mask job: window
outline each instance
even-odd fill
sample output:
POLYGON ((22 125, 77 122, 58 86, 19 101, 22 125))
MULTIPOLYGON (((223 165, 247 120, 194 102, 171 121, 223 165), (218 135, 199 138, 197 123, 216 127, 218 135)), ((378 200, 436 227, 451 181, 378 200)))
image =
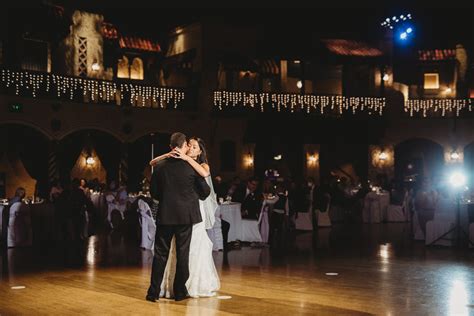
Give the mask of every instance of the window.
POLYGON ((220 153, 221 171, 235 171, 236 169, 236 149, 235 142, 231 141, 222 141, 220 145, 220 153))
POLYGON ((137 57, 138 58, 134 58, 130 69, 130 78, 132 79, 139 80, 143 80, 144 78, 143 67, 143 63, 141 59, 137 57))
POLYGON ((129 62, 127 57, 125 56, 124 56, 118 61, 117 76, 119 78, 129 78, 130 76, 129 62))
POLYGON ((46 42, 27 39, 24 39, 23 44, 23 54, 21 64, 21 69, 26 70, 44 72, 48 72, 48 43, 46 42))
POLYGON ((133 58, 131 64, 127 56, 123 56, 118 62, 117 73, 117 78, 122 78, 138 80, 144 80, 144 74, 143 63, 142 59, 137 57, 133 58))
POLYGON ((437 73, 425 73, 424 76, 424 89, 439 89, 439 74, 437 73))

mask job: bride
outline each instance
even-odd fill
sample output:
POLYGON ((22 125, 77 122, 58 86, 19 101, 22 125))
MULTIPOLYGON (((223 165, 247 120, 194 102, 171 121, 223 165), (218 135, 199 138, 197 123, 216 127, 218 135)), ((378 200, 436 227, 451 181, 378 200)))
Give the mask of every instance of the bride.
MULTIPOLYGON (((199 200, 200 210, 203 221, 193 225, 189 257, 189 278, 186 283, 186 287, 191 297, 209 297, 214 296, 220 287, 220 283, 219 279, 212 255, 213 245, 205 229, 210 229, 214 225, 215 217, 215 211, 218 206, 215 193, 212 184, 205 146, 201 138, 193 137, 188 140, 189 149, 186 154, 178 149, 174 149, 170 152, 155 158, 150 161, 150 165, 154 165, 162 159, 171 158, 183 159, 189 163, 206 181, 211 189, 211 193, 207 199, 203 201, 199 200)), ((170 253, 165 270, 162 284, 161 285, 160 297, 164 297, 169 298, 173 297, 173 283, 175 275, 176 259, 175 236, 173 238, 170 249, 170 253)))

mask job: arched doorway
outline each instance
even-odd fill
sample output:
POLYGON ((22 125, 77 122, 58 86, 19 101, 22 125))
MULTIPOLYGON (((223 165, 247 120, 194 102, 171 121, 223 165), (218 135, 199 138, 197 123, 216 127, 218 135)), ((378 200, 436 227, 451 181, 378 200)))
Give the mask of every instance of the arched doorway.
POLYGON ((0 142, 2 145, 0 148, 0 197, 12 197, 17 187, 24 187, 28 196, 38 195, 42 197, 47 197, 49 183, 48 178, 48 155, 50 142, 47 136, 37 129, 26 125, 18 124, 5 124, 0 126, 0 142))
POLYGON ((146 179, 150 180, 151 170, 148 162, 153 158, 170 151, 169 143, 171 134, 157 132, 152 134, 148 134, 141 137, 132 142, 129 147, 129 191, 136 192, 142 190, 142 181, 146 179), (152 144, 153 146, 153 154, 152 151, 152 144))
POLYGON ((436 181, 440 179, 444 171, 444 151, 442 146, 435 142, 430 140, 419 138, 414 138, 402 142, 395 146, 395 179, 402 181, 415 181, 424 177, 429 177, 436 181))
POLYGON ((283 137, 274 137, 257 141, 255 148, 255 175, 258 177, 263 177, 266 170, 270 169, 277 170, 281 177, 286 178, 301 179, 303 174, 304 160, 303 144, 295 141, 292 141, 283 137))
POLYGON ((121 155, 121 142, 111 134, 103 131, 91 129, 84 129, 69 134, 59 141, 57 150, 59 165, 59 172, 64 183, 68 183, 71 179, 76 177, 88 180, 98 179, 102 183, 118 179, 119 166, 121 155))

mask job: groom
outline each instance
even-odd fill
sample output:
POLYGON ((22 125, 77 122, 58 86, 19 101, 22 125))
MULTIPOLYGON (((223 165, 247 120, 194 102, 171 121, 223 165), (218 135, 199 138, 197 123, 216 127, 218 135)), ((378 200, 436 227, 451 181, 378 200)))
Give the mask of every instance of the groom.
MULTIPOLYGON (((176 301, 181 301, 189 297, 185 284, 189 276, 189 251, 193 225, 202 221, 199 206, 199 199, 204 200, 210 193, 210 189, 205 180, 184 160, 172 158, 167 158, 158 163, 152 176, 150 189, 152 197, 159 201, 157 220, 157 226, 152 267, 151 283, 145 300, 153 302, 159 300, 160 288, 169 253, 172 237, 176 236, 176 253, 177 257, 176 272, 173 288, 176 301)), ((171 135, 170 144, 171 149, 178 148, 183 152, 187 152, 188 147, 185 135, 178 132, 171 135)))

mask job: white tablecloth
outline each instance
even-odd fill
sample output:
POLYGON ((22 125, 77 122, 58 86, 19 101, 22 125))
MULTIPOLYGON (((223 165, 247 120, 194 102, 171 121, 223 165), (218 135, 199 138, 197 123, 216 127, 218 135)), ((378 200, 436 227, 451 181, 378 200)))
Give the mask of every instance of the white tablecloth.
POLYGON ((221 218, 230 224, 230 226, 228 234, 228 238, 227 242, 230 242, 238 240, 242 240, 242 226, 241 207, 241 203, 232 203, 228 204, 220 204, 217 211, 221 214, 221 218))

